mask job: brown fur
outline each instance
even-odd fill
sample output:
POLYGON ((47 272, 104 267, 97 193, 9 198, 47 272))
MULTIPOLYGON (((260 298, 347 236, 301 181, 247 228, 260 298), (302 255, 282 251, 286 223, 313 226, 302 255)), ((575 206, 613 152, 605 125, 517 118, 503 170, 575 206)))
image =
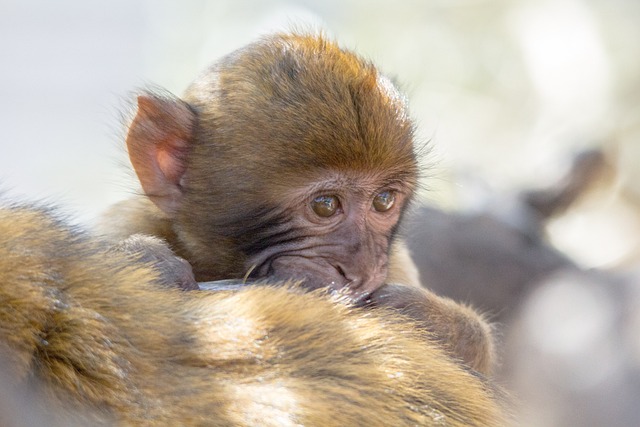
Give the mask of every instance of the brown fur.
MULTIPOLYGON (((491 386, 451 361, 429 338, 417 332, 408 320, 383 309, 361 310, 337 303, 322 292, 304 293, 293 287, 252 286, 236 292, 183 291, 162 285, 170 279, 126 252, 111 249, 101 240, 70 229, 46 212, 22 207, 0 208, 0 345, 11 374, 1 388, 37 386, 44 403, 57 409, 50 414, 50 423, 68 418, 83 424, 102 422, 124 425, 198 425, 331 426, 336 425, 398 426, 402 425, 493 426, 504 422, 491 386)), ((34 411, 41 402, 29 403, 34 411)))
POLYGON ((420 288, 417 270, 401 240, 395 239, 395 229, 418 181, 417 149, 405 100, 396 89, 372 64, 320 36, 279 34, 258 41, 221 59, 195 80, 181 100, 169 94, 141 94, 127 137, 130 158, 148 199, 125 201, 112 208, 101 228, 107 233, 122 239, 134 233, 145 233, 164 238, 176 253, 191 262, 197 281, 247 277, 281 279, 304 278, 307 287, 331 286, 338 291, 355 287, 355 299, 363 298, 387 282, 413 286, 405 292, 386 292, 374 302, 396 308, 415 318, 462 362, 488 375, 493 368, 493 340, 489 325, 471 310, 420 288), (364 200, 365 210, 332 223, 306 219, 305 209, 318 188, 343 195, 343 201, 364 200), (397 205, 390 215, 371 213, 371 195, 390 187, 397 190, 397 205), (416 299, 418 305, 434 313, 408 309, 407 294, 416 299), (281 271, 271 268, 284 258, 281 271))

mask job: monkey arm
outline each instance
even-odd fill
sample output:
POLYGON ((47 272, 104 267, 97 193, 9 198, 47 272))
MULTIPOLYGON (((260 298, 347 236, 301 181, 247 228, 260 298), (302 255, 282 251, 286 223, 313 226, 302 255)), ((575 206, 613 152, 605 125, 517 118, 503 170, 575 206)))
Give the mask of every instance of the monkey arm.
POLYGON ((492 328, 489 322, 472 308, 458 303, 445 297, 441 297, 426 289, 402 284, 387 284, 372 293, 366 303, 375 306, 390 307, 415 320, 418 326, 429 332, 434 339, 450 354, 468 366, 481 373, 487 375, 492 373, 495 363, 495 346, 492 328))
POLYGON ((155 270, 160 272, 164 283, 170 286, 176 286, 184 290, 194 290, 199 289, 194 277, 191 266, 186 260, 175 255, 164 240, 153 236, 142 234, 135 234, 116 244, 114 251, 120 251, 131 255, 139 262, 151 265, 155 270))
POLYGON ((435 339, 451 354, 473 369, 486 375, 491 374, 495 366, 496 361, 494 336, 492 325, 471 307, 460 304, 448 298, 439 296, 421 285, 418 270, 404 241, 396 239, 391 249, 387 283, 369 296, 368 303, 393 308, 416 320, 419 326, 430 332, 435 339))

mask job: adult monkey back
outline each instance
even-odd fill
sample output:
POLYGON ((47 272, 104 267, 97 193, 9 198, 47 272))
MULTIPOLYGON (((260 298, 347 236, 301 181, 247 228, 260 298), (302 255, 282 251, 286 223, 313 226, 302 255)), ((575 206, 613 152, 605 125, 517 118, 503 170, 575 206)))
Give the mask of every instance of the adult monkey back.
POLYGON ((0 424, 4 427, 121 425, 126 426, 451 426, 504 426, 498 397, 490 384, 457 364, 403 318, 381 309, 365 310, 334 303, 325 293, 301 293, 299 288, 249 286, 234 292, 182 292, 174 283, 183 282, 187 265, 169 256, 158 239, 134 237, 114 248, 103 240, 70 228, 49 212, 26 206, 0 206, 0 424))
POLYGON ((493 347, 489 326, 473 311, 415 286, 385 285, 390 282, 418 282, 411 275, 412 263, 398 264, 404 247, 399 243, 393 243, 399 222, 417 184, 419 168, 413 134, 414 126, 408 114, 405 99, 373 65, 319 36, 283 34, 266 38, 224 57, 193 82, 181 100, 169 94, 145 93, 138 96, 138 108, 127 135, 129 155, 146 195, 159 209, 144 201, 128 202, 114 208, 108 230, 122 236, 142 232, 164 237, 176 252, 191 263, 198 281, 248 277, 275 280, 299 279, 310 289, 327 287, 344 292, 355 300, 396 307, 420 321, 453 354, 475 369, 485 373, 491 371, 493 347), (398 275, 387 278, 390 267, 398 275))

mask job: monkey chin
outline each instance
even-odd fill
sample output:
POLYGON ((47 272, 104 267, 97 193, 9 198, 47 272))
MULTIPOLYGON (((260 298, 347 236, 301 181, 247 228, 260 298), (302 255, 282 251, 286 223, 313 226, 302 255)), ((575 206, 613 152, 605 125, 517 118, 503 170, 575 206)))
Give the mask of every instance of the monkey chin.
POLYGON ((311 258, 285 255, 276 258, 261 270, 266 270, 265 276, 257 275, 261 278, 267 278, 282 282, 297 281, 303 287, 310 290, 325 289, 330 293, 344 296, 347 301, 357 304, 367 299, 372 293, 383 285, 387 273, 385 269, 380 269, 368 277, 364 278, 351 279, 346 276, 340 266, 334 266, 324 257, 311 258))

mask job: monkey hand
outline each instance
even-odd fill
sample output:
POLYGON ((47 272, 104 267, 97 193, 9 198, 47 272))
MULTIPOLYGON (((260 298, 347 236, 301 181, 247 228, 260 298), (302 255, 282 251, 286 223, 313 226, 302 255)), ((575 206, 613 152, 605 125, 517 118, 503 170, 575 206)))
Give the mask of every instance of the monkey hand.
POLYGON ((175 255, 166 243, 161 239, 143 234, 135 234, 120 242, 115 248, 115 250, 124 252, 137 257, 142 262, 149 264, 152 268, 160 273, 161 282, 169 286, 176 286, 184 290, 192 290, 199 289, 194 277, 191 265, 185 260, 175 255))
POLYGON ((447 351, 468 366, 482 374, 490 374, 493 368, 495 356, 494 351, 494 341, 491 325, 479 314, 471 308, 435 294, 424 288, 397 284, 386 284, 375 291, 369 296, 368 303, 374 306, 390 307, 415 320, 418 326, 427 330, 440 345, 447 351))

